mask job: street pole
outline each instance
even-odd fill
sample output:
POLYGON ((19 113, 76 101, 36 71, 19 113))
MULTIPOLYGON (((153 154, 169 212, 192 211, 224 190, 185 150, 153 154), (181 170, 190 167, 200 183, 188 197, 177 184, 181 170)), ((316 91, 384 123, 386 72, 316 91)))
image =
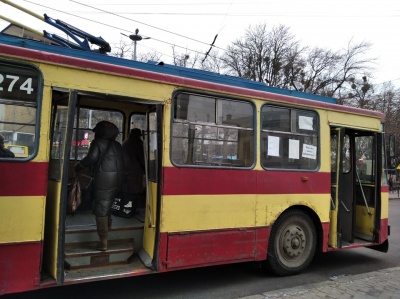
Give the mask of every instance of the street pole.
POLYGON ((136 29, 135 32, 135 34, 129 35, 129 38, 133 41, 134 45, 133 61, 134 59, 136 62, 137 56, 136 54, 137 42, 142 40, 143 39, 150 39, 150 37, 143 38, 142 36, 138 34, 139 30, 140 29, 136 29))

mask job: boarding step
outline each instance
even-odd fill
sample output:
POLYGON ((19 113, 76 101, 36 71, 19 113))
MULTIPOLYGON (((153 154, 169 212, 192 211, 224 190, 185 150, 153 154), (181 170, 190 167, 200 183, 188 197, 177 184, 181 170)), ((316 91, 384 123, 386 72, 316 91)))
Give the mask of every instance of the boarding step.
POLYGON ((65 266, 66 270, 74 270, 88 268, 127 264, 134 253, 134 239, 130 238, 131 239, 126 239, 108 240, 108 251, 98 251, 96 248, 98 241, 80 242, 70 243, 65 245, 65 266))
MULTIPOLYGON (((138 226, 118 227, 110 228, 108 234, 108 240, 130 239, 134 238, 135 242, 135 252, 138 252, 142 246, 143 232, 143 225, 138 226)), ((65 237, 65 244, 68 245, 76 243, 89 242, 95 242, 99 240, 96 226, 90 226, 92 227, 70 229, 66 230, 65 237)))

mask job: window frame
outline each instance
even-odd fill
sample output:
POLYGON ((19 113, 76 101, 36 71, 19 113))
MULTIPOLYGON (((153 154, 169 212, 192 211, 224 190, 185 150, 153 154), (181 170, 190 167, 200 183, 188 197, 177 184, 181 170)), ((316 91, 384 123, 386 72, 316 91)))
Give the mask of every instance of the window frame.
MULTIPOLYGON (((35 114, 34 128, 34 133, 28 133, 33 135, 34 142, 33 140, 32 153, 31 151, 30 155, 28 150, 28 157, 0 157, 0 162, 6 161, 15 162, 27 162, 33 160, 37 155, 39 151, 41 124, 42 103, 43 99, 44 80, 43 75, 40 69, 36 66, 32 64, 0 59, 0 65, 4 65, 13 68, 18 68, 28 70, 32 72, 36 75, 37 84, 36 89, 37 87, 36 95, 35 99, 30 101, 24 101, 19 99, 3 98, 0 97, 0 104, 10 105, 11 106, 30 107, 36 109, 35 114)), ((26 144, 21 146, 27 146, 26 144)), ((24 85, 24 82, 21 83, 24 85)))
POLYGON ((251 169, 255 167, 257 160, 256 154, 257 150, 256 146, 257 142, 257 111, 255 103, 251 100, 247 99, 233 97, 229 97, 208 93, 200 93, 187 90, 178 90, 173 93, 172 98, 171 112, 170 129, 170 148, 169 153, 170 161, 174 166, 179 167, 205 168, 220 169, 224 169, 224 168, 241 170, 246 169, 251 169), (217 130, 217 137, 219 133, 218 128, 229 129, 233 129, 251 131, 253 136, 252 141, 252 158, 253 160, 251 164, 247 166, 223 165, 223 163, 216 164, 218 163, 181 164, 176 162, 173 157, 173 142, 174 138, 173 133, 175 123, 185 124, 196 127, 197 125, 215 127, 217 130), (215 99, 215 109, 216 117, 215 122, 206 122, 202 121, 194 122, 175 118, 175 105, 179 94, 185 94, 189 96, 193 95, 199 97, 211 98, 215 99), (246 103, 250 105, 252 110, 252 118, 251 127, 243 127, 231 126, 226 124, 220 123, 217 116, 219 107, 218 100, 221 100, 246 103))
MULTIPOLYGON (((300 172, 309 171, 315 172, 320 169, 321 161, 321 130, 319 113, 316 110, 299 107, 285 105, 281 105, 272 103, 264 103, 260 108, 260 143, 259 147, 260 153, 260 162, 261 166, 264 170, 275 171, 302 171, 300 172), (301 168, 301 163, 297 163, 299 166, 297 168, 283 167, 273 167, 265 165, 265 157, 263 157, 265 150, 263 143, 264 136, 262 135, 265 133, 272 133, 280 136, 284 135, 289 136, 301 137, 294 140, 300 140, 300 138, 308 137, 311 138, 317 138, 316 145, 317 146, 316 153, 316 164, 315 168, 301 168), (290 131, 286 131, 270 130, 263 128, 263 119, 264 121, 263 112, 265 107, 269 107, 289 110, 289 125, 290 131), (316 134, 306 134, 305 132, 301 132, 299 127, 298 129, 299 116, 302 116, 301 112, 308 114, 313 114, 315 117, 315 123, 316 127, 314 130, 316 134), (297 111, 296 123, 293 125, 293 111, 297 111), (294 126, 296 129, 296 131, 293 130, 294 126), (300 132, 295 132, 298 130, 300 132)), ((284 163, 289 166, 289 162, 281 162, 284 163)), ((301 152, 299 152, 300 157, 301 160, 301 152)), ((302 149, 299 146, 299 151, 302 149)), ((286 158, 288 161, 289 157, 286 158)))

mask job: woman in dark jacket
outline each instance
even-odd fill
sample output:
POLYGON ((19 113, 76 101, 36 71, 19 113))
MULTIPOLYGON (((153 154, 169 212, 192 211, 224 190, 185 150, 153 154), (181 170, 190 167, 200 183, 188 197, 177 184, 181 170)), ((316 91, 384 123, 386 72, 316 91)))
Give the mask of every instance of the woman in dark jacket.
POLYGON ((144 157, 143 142, 141 138, 141 130, 137 128, 133 128, 130 132, 129 138, 122 143, 122 147, 124 155, 124 161, 127 168, 127 175, 125 183, 123 187, 124 198, 132 201, 133 205, 133 209, 134 213, 138 205, 144 204, 139 202, 142 196, 144 189, 143 181, 145 172, 145 164, 144 157))
POLYGON ((119 133, 118 128, 113 124, 107 121, 100 121, 93 130, 95 133, 95 139, 91 142, 88 155, 75 165, 75 171, 77 172, 86 167, 91 167, 91 175, 93 179, 93 193, 94 207, 93 212, 96 217, 96 221, 100 242, 97 249, 101 251, 106 251, 108 243, 108 229, 111 223, 111 217, 110 210, 116 196, 120 191, 124 176, 124 168, 122 146, 115 139, 119 133))

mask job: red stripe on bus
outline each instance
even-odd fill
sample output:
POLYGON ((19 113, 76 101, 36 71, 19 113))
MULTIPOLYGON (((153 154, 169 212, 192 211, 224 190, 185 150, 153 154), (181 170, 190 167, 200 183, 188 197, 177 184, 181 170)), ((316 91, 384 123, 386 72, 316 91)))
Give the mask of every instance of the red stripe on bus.
POLYGON ((159 248, 159 260, 158 271, 163 272, 171 270, 190 268, 201 266, 206 266, 224 264, 232 262, 236 262, 260 260, 265 260, 267 254, 268 240, 270 232, 270 227, 260 227, 256 228, 230 229, 207 231, 188 232, 184 234, 178 233, 167 234, 167 233, 161 234, 159 248))
POLYGON ((385 219, 381 219, 380 224, 380 228, 379 243, 382 243, 387 240, 389 235, 389 231, 388 218, 383 218, 385 219))
POLYGON ((2 285, 0 288, 0 295, 2 294, 20 292, 36 289, 39 287, 40 279, 40 266, 42 247, 42 242, 35 242, 33 243, 1 244, 0 245, 0 272, 2 285))
POLYGON ((30 162, 22 163, 4 162, 0 162, 0 196, 42 196, 47 194, 48 167, 48 163, 42 162, 30 162))
POLYGON ((384 120, 384 114, 370 110, 363 110, 358 108, 315 101, 267 92, 254 90, 214 83, 194 79, 179 77, 167 74, 158 73, 144 70, 136 69, 130 67, 114 65, 106 63, 65 56, 57 54, 28 49, 7 45, 0 45, 0 52, 4 54, 16 57, 16 56, 49 63, 60 64, 70 66, 74 66, 81 69, 88 69, 134 77, 143 78, 159 82, 163 82, 184 87, 185 86, 206 89, 223 92, 252 97, 258 97, 266 99, 271 99, 296 104, 311 105, 315 107, 319 107, 332 110, 346 111, 352 113, 374 116, 384 120))
POLYGON ((277 171, 268 171, 217 169, 183 168, 173 167, 167 167, 163 169, 163 195, 197 195, 203 194, 208 195, 217 194, 325 194, 330 193, 330 188, 331 182, 330 177, 330 173, 320 172, 299 172, 277 171))

